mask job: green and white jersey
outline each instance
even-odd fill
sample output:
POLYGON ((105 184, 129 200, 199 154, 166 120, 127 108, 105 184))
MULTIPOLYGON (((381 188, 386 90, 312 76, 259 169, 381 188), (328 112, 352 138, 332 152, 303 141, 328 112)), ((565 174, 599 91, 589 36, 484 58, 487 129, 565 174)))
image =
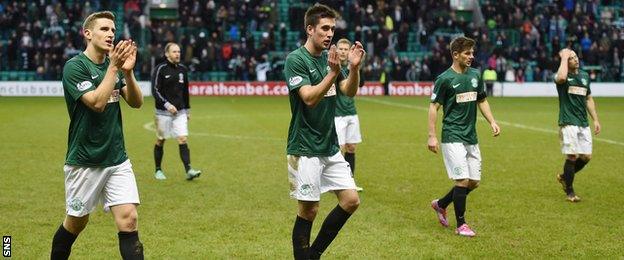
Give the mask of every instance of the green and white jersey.
MULTIPOLYGON (((346 95, 338 88, 337 93, 337 99, 336 116, 345 116, 356 115, 357 113, 354 102, 354 98, 346 95)), ((349 74, 349 70, 348 70, 347 66, 343 66, 341 70, 341 74, 337 78, 338 87, 341 80, 346 80, 349 74)))
POLYGON ((305 85, 314 85, 319 84, 328 73, 330 69, 327 63, 327 51, 323 51, 319 57, 312 56, 303 46, 292 52, 287 56, 284 68, 284 74, 289 90, 289 97, 292 117, 290 123, 288 135, 287 150, 287 154, 302 156, 331 156, 337 153, 339 149, 334 122, 336 107, 336 87, 334 83, 321 101, 314 107, 310 108, 303 101, 298 92, 299 88, 305 85))
POLYGON ((457 73, 451 67, 437 77, 434 84, 434 89, 431 98, 431 103, 440 103, 443 107, 443 112, 442 143, 447 143, 458 142, 472 145, 478 143, 475 125, 477 113, 477 102, 482 100, 487 97, 484 88, 484 84, 480 72, 476 69, 470 68, 464 73, 457 73))
POLYGON ((87 107, 80 99, 82 95, 97 88, 105 76, 109 63, 108 56, 102 64, 94 63, 82 52, 66 62, 64 66, 62 80, 65 98, 70 119, 68 138, 68 147, 65 164, 74 166, 97 167, 106 167, 120 164, 127 159, 122 128, 122 120, 119 102, 121 96, 120 89, 126 85, 122 73, 118 74, 113 92, 103 113, 98 113, 87 107))
POLYGON ((572 125, 586 127, 588 126, 587 111, 586 104, 587 106, 587 96, 591 94, 589 75, 584 71, 579 70, 579 74, 568 73, 565 83, 561 84, 556 84, 559 100, 559 119, 558 123, 560 126, 567 125, 572 125))

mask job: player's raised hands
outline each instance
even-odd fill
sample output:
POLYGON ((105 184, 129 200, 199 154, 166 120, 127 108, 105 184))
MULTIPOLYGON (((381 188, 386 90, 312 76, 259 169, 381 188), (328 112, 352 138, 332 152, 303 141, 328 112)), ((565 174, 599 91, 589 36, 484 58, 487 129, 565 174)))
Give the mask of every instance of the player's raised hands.
POLYGON ((129 44, 125 51, 124 52, 123 57, 126 59, 121 67, 121 70, 126 73, 132 71, 134 68, 136 63, 137 49, 136 42, 131 41, 133 40, 128 40, 129 44))
POLYGON ((567 48, 563 48, 565 49, 560 50, 559 55, 562 59, 566 59, 567 60, 571 54, 571 50, 567 48))
POLYGON ((355 69, 359 69, 361 65, 365 58, 366 52, 363 47, 363 46, 359 41, 355 41, 355 42, 350 49, 348 55, 349 64, 355 69))
POLYGON ((339 72, 341 67, 340 62, 340 60, 337 52, 337 48, 335 44, 333 44, 330 48, 328 52, 328 65, 332 71, 337 72, 339 72))
POLYGON ((118 68, 121 68, 125 61, 124 53, 130 44, 127 41, 123 40, 119 42, 118 42, 116 46, 109 52, 109 55, 110 65, 114 66, 118 68))

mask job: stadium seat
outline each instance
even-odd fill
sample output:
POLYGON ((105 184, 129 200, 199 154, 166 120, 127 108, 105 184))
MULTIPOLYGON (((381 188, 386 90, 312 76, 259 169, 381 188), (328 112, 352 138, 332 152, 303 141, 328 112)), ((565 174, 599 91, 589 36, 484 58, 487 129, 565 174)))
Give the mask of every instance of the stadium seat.
POLYGON ((18 76, 18 71, 9 71, 9 80, 16 81, 14 80, 18 80, 19 74, 18 76))
MULTIPOLYGON (((226 19, 219 24, 221 32, 217 44, 232 40, 228 31, 231 25, 236 23, 242 29, 244 24, 249 26, 254 17, 258 17, 256 31, 248 31, 249 37, 253 37, 253 46, 256 50, 261 46, 263 34, 268 22, 273 22, 275 30, 275 53, 268 53, 273 63, 277 57, 285 56, 282 52, 293 51, 305 36, 305 32, 297 28, 290 28, 293 11, 299 15, 314 3, 309 1, 285 0, 276 0, 274 5, 268 5, 263 1, 245 1, 249 9, 249 19, 226 19), (282 23, 286 25, 287 30, 284 38, 279 30, 282 23), (254 10, 269 14, 268 20, 259 16, 254 10)), ((400 51, 399 56, 411 60, 431 55, 434 50, 432 45, 437 37, 443 37, 445 45, 449 43, 452 38, 466 33, 471 34, 470 29, 462 28, 461 23, 446 23, 453 18, 455 22, 471 20, 474 11, 455 10, 454 15, 448 12, 452 9, 446 4, 442 6, 425 1, 422 5, 433 5, 438 7, 427 10, 427 19, 433 19, 425 22, 426 30, 429 38, 426 44, 420 45, 420 37, 415 23, 419 17, 414 16, 404 17, 401 22, 407 22, 409 30, 407 34, 406 49, 396 50, 389 49, 373 54, 384 60, 388 60, 387 54, 391 55, 400 51), (443 18, 442 22, 436 21, 439 17, 443 18)), ((155 28, 137 26, 135 20, 128 20, 124 8, 124 1, 108 1, 111 3, 94 5, 91 8, 107 8, 115 14, 115 22, 118 28, 116 35, 117 39, 129 28, 130 37, 136 41, 138 45, 141 59, 137 62, 137 79, 149 79, 152 69, 149 56, 153 54, 153 48, 159 44, 163 45, 163 39, 153 39, 152 32, 155 28)), ((597 8, 595 11, 579 14, 583 19, 577 17, 577 21, 589 20, 607 24, 617 31, 609 30, 609 36, 624 28, 624 1, 597 1, 590 8, 581 0, 580 9, 597 8)), ((523 28, 504 20, 498 21, 493 30, 488 27, 478 32, 487 34, 492 47, 496 45, 496 39, 499 34, 505 34, 506 38, 503 48, 503 56, 511 62, 519 62, 517 55, 511 55, 509 47, 521 46, 523 34, 523 28)), ((349 0, 347 1, 329 1, 331 6, 340 7, 341 17, 347 22, 349 30, 345 33, 350 40, 357 38, 368 47, 373 47, 365 42, 366 38, 363 34, 358 35, 351 29, 357 26, 363 27, 366 19, 359 19, 362 24, 353 24, 355 13, 351 13, 353 4, 358 3, 364 10, 370 1, 349 0)), ((65 30, 64 41, 72 41, 80 49, 85 47, 80 43, 82 19, 69 16, 64 19, 59 19, 59 25, 65 30)), ((2 55, 0 61, 0 69, 7 71, 12 70, 17 70, 18 65, 7 60, 7 45, 10 38, 15 37, 14 41, 19 41, 20 36, 13 36, 17 28, 5 27, 0 30, 0 51, 2 55)), ((217 0, 215 4, 215 10, 210 17, 205 13, 183 15, 179 12, 172 8, 173 16, 165 16, 169 19, 185 20, 182 24, 194 24, 189 19, 200 20, 204 24, 215 21, 216 11, 227 1, 217 0)), ((177 28, 171 30, 177 40, 187 43, 191 35, 197 37, 199 33, 203 32, 208 36, 214 30, 214 26, 186 26, 177 28)), ((541 33, 539 48, 544 51, 547 58, 557 54, 557 45, 553 45, 549 29, 535 26, 541 33)), ((533 3, 533 11, 523 15, 546 15, 545 20, 549 20, 550 12, 542 13, 560 7, 556 2, 545 0, 538 0, 533 3)), ((487 0, 478 0, 486 21, 491 20, 496 16, 486 17, 492 13, 484 11, 489 7, 498 7, 497 1, 487 0)), ((151 9, 145 6, 146 1, 140 1, 140 10, 151 10, 148 18, 153 19, 152 26, 160 25, 158 16, 153 13, 156 9, 151 9)), ((365 24, 375 33, 383 30, 384 18, 365 24)), ((199 72, 191 77, 200 80, 208 78, 224 78, 218 74, 199 72)), ((6 73, 2 77, 7 79, 30 78, 32 74, 6 73)), ((29 0, 28 4, 40 5, 39 11, 54 5, 48 1, 35 1, 29 0)), ((615 71, 607 70, 602 73, 611 74, 612 78, 622 80, 620 75, 624 75, 624 69, 620 68, 615 71)), ((44 35, 50 25, 50 19, 39 19, 44 35)), ((63 8, 68 8, 81 1, 69 0, 64 2, 63 8)), ((35 42, 45 41, 40 35, 32 32, 31 36, 35 42)), ((400 26, 396 20, 391 35, 398 34, 400 26)), ((401 2, 391 1, 387 3, 389 11, 401 2)), ((32 68, 51 63, 43 63, 39 58, 32 68)), ((61 78, 60 71, 49 76, 57 80, 61 78)), ((27 15, 20 18, 20 22, 32 22, 27 15)), ((601 36, 592 35, 592 42, 598 42, 601 36)), ((527 21, 534 21, 538 16, 521 18, 527 21)), ((493 53, 477 53, 480 59, 493 53)), ((513 5, 523 6, 522 1, 511 1, 513 5)), ((427 61, 428 65, 434 62, 441 62, 435 58, 427 61)), ((41 50, 36 50, 38 56, 45 55, 41 50)), ((226 73, 226 78, 233 76, 233 72, 226 73)), ((201 41, 196 41, 194 48, 203 48, 197 45, 201 41)), ((544 71, 544 64, 536 64, 544 71)), ((612 42, 609 46, 619 46, 612 42)), ((563 37, 560 47, 565 43, 563 37)), ((374 60, 371 56, 367 63, 374 60)), ((495 11, 494 15, 499 15, 499 11, 495 11)), ((52 46, 49 42, 44 46, 52 46)), ((179 1, 182 5, 187 2, 179 1)), ((571 19, 564 15, 564 19, 571 19)), ((26 9, 21 11, 29 13, 26 9)), ((227 15, 232 18, 232 13, 227 15)), ((577 42, 574 47, 579 47, 577 42)), ((182 8, 178 10, 190 10, 182 8)), ((366 12, 360 15, 366 16, 366 12)), ((62 10, 67 12, 72 10, 62 10)), ((148 15, 143 13, 139 15, 148 15)))

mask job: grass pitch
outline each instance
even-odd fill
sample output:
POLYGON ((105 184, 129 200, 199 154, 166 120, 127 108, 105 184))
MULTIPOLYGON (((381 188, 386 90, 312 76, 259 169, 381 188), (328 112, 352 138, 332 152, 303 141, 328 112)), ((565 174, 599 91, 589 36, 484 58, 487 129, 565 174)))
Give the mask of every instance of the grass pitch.
MULTIPOLYGON (((493 138, 487 124, 481 120, 477 124, 483 159, 483 179, 481 187, 468 197, 466 219, 477 232, 477 237, 471 239, 455 236, 452 228, 446 229, 439 225, 429 205, 430 201, 445 194, 453 184, 446 176, 441 155, 426 150, 428 98, 375 97, 357 99, 357 104, 364 142, 358 146, 356 182, 366 190, 361 195, 362 204, 324 255, 327 259, 360 258, 616 258, 624 256, 624 221, 622 217, 624 173, 619 163, 624 162, 623 98, 595 98, 603 131, 594 141, 593 161, 576 177, 575 188, 583 201, 576 204, 567 202, 554 176, 562 170, 564 158, 560 153, 557 129, 558 104, 556 98, 489 98, 492 110, 502 129, 501 137, 493 138)), ((201 177, 191 182, 185 181, 177 146, 173 140, 166 141, 163 166, 168 179, 160 182, 153 178, 153 99, 147 97, 144 107, 139 110, 130 109, 124 104, 123 118, 126 146, 137 178, 142 204, 139 208, 139 228, 147 259, 186 259, 243 258, 286 259, 292 257, 290 239, 297 203, 289 198, 285 156, 285 143, 290 115, 288 97, 192 97, 189 146, 193 166, 204 171, 201 177)), ((0 98, 0 185, 0 233, 13 236, 12 253, 15 259, 39 259, 48 258, 52 236, 64 217, 63 163, 66 150, 68 119, 64 98, 0 98)), ((74 245, 72 255, 74 259, 119 259, 116 230, 110 214, 104 214, 99 207, 91 216, 90 223, 74 245)), ((313 239, 324 217, 337 202, 332 194, 325 194, 313 230, 313 239)), ((455 222, 451 205, 448 216, 453 227, 455 222)))

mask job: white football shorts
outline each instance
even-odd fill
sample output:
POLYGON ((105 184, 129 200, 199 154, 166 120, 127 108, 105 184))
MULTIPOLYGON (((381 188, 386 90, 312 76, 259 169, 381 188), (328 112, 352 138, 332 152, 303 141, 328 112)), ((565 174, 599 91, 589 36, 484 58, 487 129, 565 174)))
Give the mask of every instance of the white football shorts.
POLYGON ((461 179, 480 180, 481 178, 481 156, 478 144, 471 145, 462 143, 442 143, 441 148, 447 173, 450 179, 457 180, 461 179))
POLYGON ((592 135, 591 131, 589 127, 584 127, 572 125, 566 125, 560 127, 560 136, 561 150, 563 154, 592 154, 592 135))
POLYGON ((349 166, 340 152, 330 157, 314 157, 287 155, 288 173, 288 177, 290 185, 290 196, 295 199, 303 201, 320 201, 321 194, 329 191, 351 189, 355 190, 356 186, 349 166))
POLYGON ((155 116, 155 123, 157 131, 157 138, 161 140, 171 138, 176 138, 182 136, 188 136, 188 120, 186 111, 182 110, 175 114, 177 115, 171 115, 167 110, 166 114, 157 112, 155 116))
POLYGON ((351 115, 349 116, 339 116, 335 117, 335 124, 338 140, 340 146, 347 144, 356 144, 362 142, 359 119, 357 115, 351 115))
POLYGON ((64 165, 65 178, 66 212, 68 216, 81 217, 91 213, 101 200, 105 211, 108 212, 111 206, 126 204, 140 204, 137 186, 135 178, 130 161, 126 160, 121 164, 109 167, 87 167, 64 165))

